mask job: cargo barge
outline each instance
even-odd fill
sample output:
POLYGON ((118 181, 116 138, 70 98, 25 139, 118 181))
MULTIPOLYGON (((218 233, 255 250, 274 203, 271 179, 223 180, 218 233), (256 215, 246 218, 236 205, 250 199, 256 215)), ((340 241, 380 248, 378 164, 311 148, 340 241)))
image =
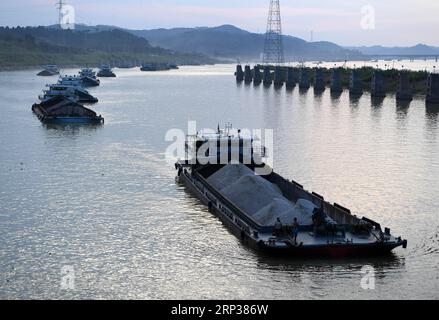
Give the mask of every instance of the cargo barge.
POLYGON ((382 228, 380 224, 366 217, 360 218, 352 214, 350 210, 340 205, 327 202, 321 195, 305 190, 303 186, 292 180, 288 180, 271 170, 263 161, 267 150, 263 147, 255 148, 256 137, 242 137, 239 130, 233 134, 229 127, 214 134, 206 135, 202 133, 189 137, 186 142, 186 156, 174 164, 177 171, 177 181, 182 184, 208 207, 209 211, 219 218, 229 229, 247 245, 253 249, 272 254, 286 256, 326 257, 333 258, 364 256, 375 256, 388 254, 397 247, 407 248, 407 240, 392 235, 389 228, 382 228), (262 167, 267 174, 259 174, 262 167))
POLYGON ((114 73, 109 65, 102 65, 98 73, 97 72, 97 77, 116 77, 116 74, 114 73))
POLYGON ((104 123, 104 118, 93 111, 85 107, 73 100, 62 96, 55 96, 37 104, 37 103, 32 106, 32 110, 37 117, 44 123, 69 124, 100 124, 104 123))
POLYGON ((44 70, 43 70, 36 75, 38 76, 50 76, 59 75, 60 72, 58 67, 54 65, 48 65, 44 67, 44 70))

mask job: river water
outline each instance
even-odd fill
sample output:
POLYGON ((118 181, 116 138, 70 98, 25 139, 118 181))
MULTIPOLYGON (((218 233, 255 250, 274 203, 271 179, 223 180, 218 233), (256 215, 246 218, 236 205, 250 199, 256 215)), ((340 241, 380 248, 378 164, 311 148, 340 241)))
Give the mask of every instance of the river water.
POLYGON ((184 67, 179 70, 159 73, 142 73, 138 69, 116 70, 118 78, 101 80, 101 86, 90 90, 101 102, 91 107, 105 117, 105 125, 98 127, 50 127, 42 125, 30 109, 45 84, 57 78, 35 77, 36 71, 0 72, 0 295, 2 299, 32 298, 71 299, 183 299, 204 298, 235 299, 360 299, 439 298, 439 108, 427 107, 421 97, 406 105, 398 105, 392 95, 381 101, 372 101, 368 92, 358 99, 350 99, 347 91, 334 98, 327 89, 322 95, 315 95, 313 89, 303 92, 236 84, 233 75, 234 65, 203 67, 184 67), (199 127, 216 128, 217 124, 231 121, 235 127, 274 129, 274 167, 277 172, 349 208, 357 215, 369 217, 392 229, 392 233, 408 239, 408 249, 397 248, 391 256, 377 259, 309 260, 274 259, 248 249, 194 198, 175 182, 174 168, 165 161, 165 133, 172 128, 187 130, 187 120, 196 120, 199 127), (375 289, 365 290, 361 285, 363 266, 374 267, 375 289))

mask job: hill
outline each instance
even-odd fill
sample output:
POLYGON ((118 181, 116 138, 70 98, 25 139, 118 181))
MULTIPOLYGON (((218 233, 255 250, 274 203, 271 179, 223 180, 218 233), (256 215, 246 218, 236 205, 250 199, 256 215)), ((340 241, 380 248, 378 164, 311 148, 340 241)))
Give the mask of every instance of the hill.
MULTIPOLYGON (((127 30, 130 32, 146 39, 152 44, 165 48, 187 53, 191 52, 203 54, 213 57, 247 60, 255 60, 259 61, 264 48, 265 35, 246 31, 231 25, 224 25, 218 27, 182 28, 143 30, 127 30)), ((345 60, 362 59, 363 57, 361 53, 355 50, 347 49, 330 42, 308 42, 302 39, 291 36, 283 36, 284 51, 286 60, 345 60)))
POLYGON ((439 47, 435 47, 422 44, 418 44, 411 47, 395 47, 373 46, 348 47, 350 49, 357 50, 361 52, 366 55, 425 55, 439 55, 439 47))
POLYGON ((183 64, 196 64, 215 63, 214 59, 198 54, 179 53, 172 50, 152 46, 147 40, 120 29, 97 30, 96 32, 72 30, 62 30, 58 28, 36 27, 14 28, 0 27, 0 69, 8 69, 23 68, 48 64, 58 64, 62 66, 70 66, 83 65, 96 66, 113 61, 168 62, 183 64))

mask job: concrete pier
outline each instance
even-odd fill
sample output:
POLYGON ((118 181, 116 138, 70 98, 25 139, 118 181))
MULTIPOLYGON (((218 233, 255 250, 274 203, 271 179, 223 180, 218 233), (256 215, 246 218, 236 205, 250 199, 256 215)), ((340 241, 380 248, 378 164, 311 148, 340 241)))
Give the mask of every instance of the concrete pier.
POLYGON ((236 77, 236 81, 240 82, 244 80, 244 73, 241 65, 237 65, 235 75, 236 77))
POLYGON ((286 88, 290 90, 294 88, 296 84, 295 73, 294 75, 294 70, 292 67, 288 67, 287 70, 286 84, 286 88))
POLYGON ((358 70, 352 70, 350 77, 349 89, 350 95, 354 95, 361 96, 363 92, 363 84, 360 73, 358 70))
POLYGON ((350 97, 360 97, 364 91, 370 91, 372 97, 385 97, 387 93, 395 93, 397 101, 410 101, 414 95, 419 95, 428 96, 426 100, 430 102, 437 101, 439 104, 438 81, 439 74, 434 73, 430 74, 425 71, 415 71, 405 70, 400 72, 394 69, 381 70, 368 67, 354 68, 354 69, 342 67, 343 68, 328 69, 324 68, 299 66, 293 67, 256 64, 253 69, 248 65, 245 66, 237 64, 235 74, 237 83, 239 83, 245 80, 246 84, 253 82, 255 86, 263 82, 265 87, 269 87, 274 83, 277 88, 282 87, 285 82, 287 90, 291 90, 298 84, 301 91, 308 89, 312 85, 314 88, 314 92, 321 93, 330 81, 331 97, 336 97, 340 95, 345 87, 349 88, 350 97))
POLYGON ((371 96, 374 97, 385 97, 386 95, 384 83, 383 75, 382 71, 378 70, 374 70, 371 83, 371 96))
POLYGON ((276 87, 280 87, 283 86, 284 82, 285 82, 284 69, 279 66, 277 66, 275 67, 274 76, 274 84, 276 87))
POLYGON ((321 92, 325 90, 326 88, 325 78, 324 75, 323 70, 319 68, 317 68, 316 70, 315 68, 314 86, 314 91, 321 92))
POLYGON ((333 69, 331 73, 331 92, 334 93, 339 93, 343 91, 342 80, 342 75, 340 67, 335 69, 333 69))
POLYGON ((255 85, 259 85, 262 81, 262 76, 261 71, 259 66, 255 66, 253 70, 253 81, 255 85))
POLYGON ((246 65, 244 71, 244 82, 247 83, 251 83, 253 79, 253 75, 251 69, 249 65, 246 65))
POLYGON ((439 74, 435 73, 431 73, 428 77, 428 89, 426 98, 426 102, 428 103, 435 104, 439 104, 439 74))
POLYGON ((269 66, 264 66, 263 78, 263 82, 265 86, 270 86, 272 84, 272 80, 271 71, 269 66))
POLYGON ((300 69, 299 82, 299 88, 302 89, 309 89, 310 85, 310 80, 309 76, 308 71, 306 68, 302 68, 300 69))
POLYGON ((407 72, 401 71, 398 75, 398 88, 396 94, 396 100, 399 101, 410 101, 413 99, 413 95, 411 86, 407 72))

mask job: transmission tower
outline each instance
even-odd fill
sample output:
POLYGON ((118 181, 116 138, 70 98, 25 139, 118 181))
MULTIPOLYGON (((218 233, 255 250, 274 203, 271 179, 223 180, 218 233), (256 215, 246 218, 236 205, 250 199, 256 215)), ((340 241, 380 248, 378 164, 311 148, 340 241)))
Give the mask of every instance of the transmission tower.
POLYGON ((279 0, 270 0, 270 4, 267 25, 267 29, 265 37, 265 41, 263 59, 263 64, 284 64, 284 58, 282 38, 281 22, 280 9, 280 5, 279 0))
POLYGON ((59 16, 58 17, 58 22, 61 26, 62 23, 64 14, 63 13, 63 6, 66 4, 65 1, 61 0, 58 0, 58 2, 56 4, 58 11, 59 16))

